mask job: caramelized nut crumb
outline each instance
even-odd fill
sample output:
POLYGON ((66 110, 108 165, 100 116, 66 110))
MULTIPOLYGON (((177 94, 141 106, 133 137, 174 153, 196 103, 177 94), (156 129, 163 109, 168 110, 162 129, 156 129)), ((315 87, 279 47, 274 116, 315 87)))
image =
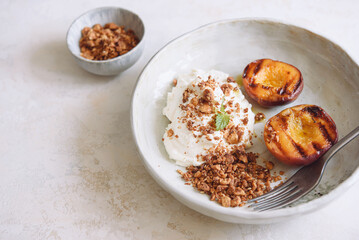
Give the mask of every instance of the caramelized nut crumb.
POLYGON ((214 100, 214 94, 213 90, 209 89, 205 89, 203 92, 203 99, 208 102, 210 103, 211 102, 214 100))
POLYGON ((227 80, 227 82, 232 83, 236 82, 235 81, 233 77, 228 77, 227 80))
POLYGON ((204 103, 200 105, 199 110, 199 111, 203 113, 208 114, 212 113, 212 108, 209 104, 205 103, 204 103))
POLYGON ((172 137, 174 135, 174 131, 171 129, 170 128, 167 132, 167 136, 170 137, 172 137))
POLYGON ((255 162, 259 154, 250 153, 246 153, 243 146, 237 146, 228 153, 222 146, 217 146, 213 149, 209 149, 209 154, 200 157, 205 162, 199 166, 190 166, 186 168, 187 172, 183 174, 184 173, 179 172, 187 183, 191 183, 197 190, 210 196, 210 201, 216 201, 224 207, 238 207, 243 206, 245 201, 259 196, 271 190, 270 185, 270 181, 277 181, 282 180, 280 176, 271 177, 269 168, 273 168, 274 164, 271 162, 267 162, 265 167, 259 165, 255 162))
POLYGON ((230 84, 225 83, 225 84, 222 85, 221 88, 225 96, 229 96, 231 91, 233 90, 233 86, 230 84))
POLYGON ((260 112, 256 114, 255 117, 255 122, 259 122, 265 119, 265 115, 262 113, 260 112))
POLYGON ((274 163, 269 161, 266 162, 266 167, 270 170, 272 170, 274 166, 274 163))

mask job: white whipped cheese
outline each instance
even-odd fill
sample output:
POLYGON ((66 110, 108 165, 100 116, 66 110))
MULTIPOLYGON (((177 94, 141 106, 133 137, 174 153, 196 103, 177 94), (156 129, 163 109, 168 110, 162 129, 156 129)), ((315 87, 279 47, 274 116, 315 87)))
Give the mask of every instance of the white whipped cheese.
POLYGON ((218 71, 212 70, 208 72, 200 70, 193 70, 190 74, 182 75, 177 78, 177 84, 168 95, 167 100, 167 106, 163 109, 163 113, 171 122, 166 129, 163 139, 164 144, 170 158, 176 161, 176 164, 183 166, 200 165, 203 161, 200 155, 205 155, 210 148, 221 144, 229 149, 235 145, 244 145, 247 147, 251 145, 251 136, 253 132, 254 118, 254 114, 251 110, 251 104, 245 99, 236 82, 228 78, 228 74, 218 71), (221 130, 216 131, 215 126, 215 111, 220 109, 222 101, 225 107, 225 111, 230 115, 230 121, 227 127, 221 130), (206 97, 208 92, 210 92, 211 102, 206 97), (233 132, 237 138, 233 138, 233 132))

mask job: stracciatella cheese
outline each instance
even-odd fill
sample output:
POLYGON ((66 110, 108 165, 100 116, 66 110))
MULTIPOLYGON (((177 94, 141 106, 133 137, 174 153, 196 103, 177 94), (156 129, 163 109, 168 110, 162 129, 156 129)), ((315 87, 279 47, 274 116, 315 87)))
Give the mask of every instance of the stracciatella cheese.
POLYGON ((213 147, 220 145, 230 149, 235 145, 244 145, 247 147, 251 145, 251 137, 253 132, 254 118, 254 114, 251 110, 251 104, 245 99, 236 82, 225 73, 213 70, 207 72, 200 70, 194 70, 190 74, 182 75, 177 78, 177 83, 167 97, 167 106, 163 109, 163 113, 171 122, 166 129, 163 139, 164 144, 170 158, 176 161, 177 164, 182 166, 199 165, 204 162, 202 158, 213 147), (222 103, 225 111, 230 117, 229 123, 224 129, 216 130, 216 115, 220 110, 222 103))

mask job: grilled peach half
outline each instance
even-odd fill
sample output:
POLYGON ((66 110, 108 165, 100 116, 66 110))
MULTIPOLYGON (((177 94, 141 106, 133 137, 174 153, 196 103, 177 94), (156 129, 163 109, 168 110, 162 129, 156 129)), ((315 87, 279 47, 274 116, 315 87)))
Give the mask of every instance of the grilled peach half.
POLYGON ((291 102, 297 99, 303 88, 303 78, 301 72, 295 67, 289 64, 282 62, 269 59, 260 59, 248 64, 244 70, 243 75, 243 83, 246 93, 259 104, 266 107, 272 106, 283 105, 291 102))
POLYGON ((338 136, 336 125, 332 118, 321 108, 315 105, 298 105, 284 110, 279 113, 268 120, 264 129, 264 137, 265 143, 268 149, 276 158, 284 163, 291 165, 307 165, 315 161, 319 158, 337 142, 338 136))

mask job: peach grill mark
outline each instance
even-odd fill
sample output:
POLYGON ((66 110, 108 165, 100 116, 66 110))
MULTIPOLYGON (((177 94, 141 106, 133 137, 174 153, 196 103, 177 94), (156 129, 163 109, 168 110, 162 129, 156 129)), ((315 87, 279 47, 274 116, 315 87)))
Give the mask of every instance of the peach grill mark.
MULTIPOLYGON (((280 145, 279 141, 273 141, 277 147, 282 153, 283 151, 281 144, 280 145)), ((274 129, 272 125, 269 123, 268 126, 269 129, 274 129)))
POLYGON ((319 127, 323 137, 327 140, 326 141, 331 143, 332 146, 334 144, 334 140, 332 140, 328 132, 325 127, 322 123, 318 123, 319 127))
POLYGON ((301 84, 302 80, 302 76, 300 76, 300 78, 296 83, 293 89, 293 93, 294 91, 295 93, 301 84))
POLYGON ((283 88, 280 88, 277 92, 278 94, 283 95, 286 93, 286 94, 290 94, 290 92, 287 92, 287 90, 289 83, 287 82, 283 88))
MULTIPOLYGON (((307 155, 305 151, 300 145, 295 142, 287 132, 286 130, 283 131, 288 138, 291 142, 293 146, 302 157, 305 158, 307 157, 307 155)), ((282 126, 286 129, 288 128, 288 124, 287 121, 285 121, 282 117, 278 118, 281 120, 282 126)), ((277 146, 279 143, 278 141, 278 143, 276 142, 277 146)))
POLYGON ((246 78, 248 67, 249 69, 249 64, 245 67, 244 72, 242 77, 243 79, 246 78))
POLYGON ((282 116, 278 116, 278 118, 282 121, 280 121, 282 126, 284 126, 282 128, 286 131, 288 128, 288 121, 286 121, 286 118, 288 117, 284 116, 280 115, 282 116))
MULTIPOLYGON (((255 81, 254 77, 260 69, 263 62, 263 60, 261 60, 259 61, 261 62, 257 61, 254 63, 259 62, 258 66, 257 64, 253 72, 251 79, 249 81, 249 86, 254 88, 258 86, 259 85, 255 83, 255 81)), ((244 71, 243 78, 244 79, 246 78, 248 69, 250 65, 251 64, 248 64, 245 69, 244 71)), ((262 88, 266 88, 263 86, 262 84, 262 88)))
POLYGON ((304 149, 291 138, 288 136, 291 141, 291 142, 296 149, 301 155, 303 158, 307 158, 308 155, 306 153, 304 149))
POLYGON ((255 81, 254 78, 254 77, 252 77, 249 81, 249 86, 252 87, 256 87, 259 85, 253 82, 255 81))
POLYGON ((312 143, 314 149, 318 152, 321 152, 323 150, 320 144, 319 144, 315 142, 312 143))
POLYGON ((315 106, 310 106, 303 108, 304 113, 305 112, 308 112, 311 116, 316 117, 324 118, 323 117, 323 113, 321 109, 315 106))
MULTIPOLYGON (((317 117, 324 119, 326 122, 330 122, 332 123, 331 119, 330 119, 324 114, 322 109, 312 106, 314 107, 307 107, 302 110, 308 112, 311 116, 312 118, 317 117)), ((335 140, 334 138, 333 140, 325 127, 322 123, 318 122, 316 122, 316 123, 319 128, 322 135, 325 139, 325 140, 333 145, 335 140)))
POLYGON ((263 61, 264 60, 259 60, 261 61, 257 61, 259 62, 255 68, 253 72, 253 75, 256 75, 259 71, 261 68, 263 61))

